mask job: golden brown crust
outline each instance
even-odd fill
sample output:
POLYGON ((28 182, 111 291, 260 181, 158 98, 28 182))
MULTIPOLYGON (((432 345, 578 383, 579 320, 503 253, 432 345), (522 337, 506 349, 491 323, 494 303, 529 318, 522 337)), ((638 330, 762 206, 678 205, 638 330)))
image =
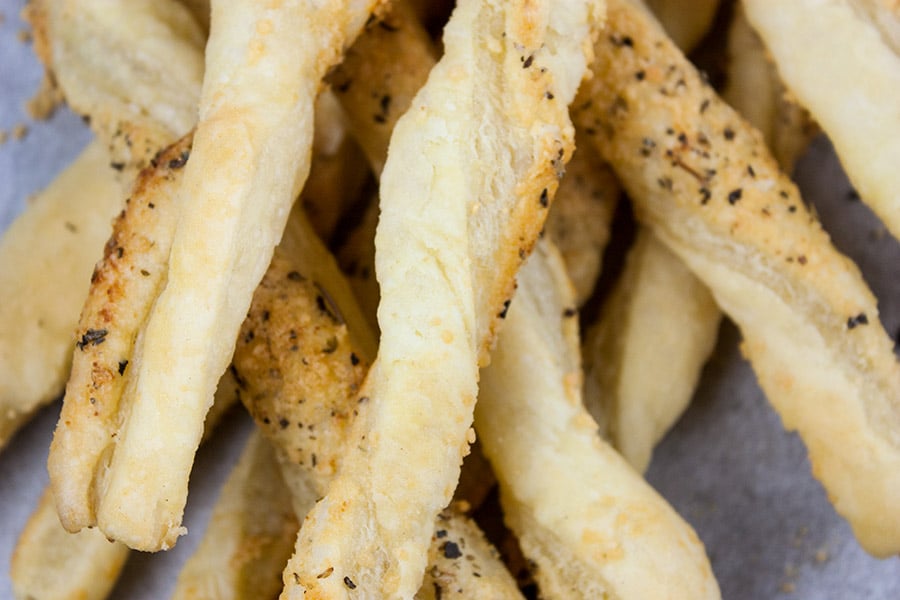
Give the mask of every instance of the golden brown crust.
POLYGON ((623 0, 610 0, 609 27, 596 46, 595 77, 583 92, 577 119, 595 132, 593 139, 635 201, 637 216, 652 226, 656 234, 710 287, 718 303, 741 327, 748 353, 764 389, 789 428, 796 428, 809 449, 814 474, 822 480, 838 512, 849 520, 859 540, 871 552, 882 555, 900 550, 900 521, 892 508, 900 499, 900 373, 890 339, 879 323, 876 302, 853 264, 831 246, 829 238, 803 203, 795 186, 781 171, 763 144, 762 136, 719 99, 646 13, 623 0))
POLYGON ((67 529, 74 532, 96 524, 96 487, 95 474, 103 470, 115 445, 120 419, 120 402, 136 338, 149 312, 159 286, 166 280, 166 266, 177 210, 173 203, 182 170, 190 155, 192 138, 190 134, 160 154, 152 165, 139 175, 126 207, 116 219, 102 259, 97 265, 91 278, 90 290, 79 319, 71 374, 67 385, 63 408, 51 448, 48 466, 61 521, 67 529))
POLYGON ((231 368, 239 385, 242 401, 264 433, 283 453, 286 460, 306 468, 311 473, 315 488, 323 492, 338 469, 351 424, 360 406, 368 400, 358 394, 369 365, 369 359, 352 343, 339 309, 334 305, 328 290, 305 274, 295 269, 291 261, 277 251, 270 267, 256 291, 247 317, 240 331, 231 368))

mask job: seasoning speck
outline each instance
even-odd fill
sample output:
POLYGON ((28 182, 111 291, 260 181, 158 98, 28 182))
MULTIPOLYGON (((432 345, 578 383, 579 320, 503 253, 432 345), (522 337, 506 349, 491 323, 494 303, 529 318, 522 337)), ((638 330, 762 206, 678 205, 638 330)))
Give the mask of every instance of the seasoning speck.
POLYGON ((88 329, 82 336, 80 340, 75 344, 78 348, 83 350, 85 346, 92 345, 98 345, 104 342, 108 332, 106 329, 88 329))
POLYGON ((509 299, 504 302, 502 312, 498 313, 498 317, 505 320, 508 310, 511 300, 510 301, 509 299))
POLYGON ((847 319, 847 329, 853 329, 860 325, 868 325, 868 319, 866 313, 860 313, 847 319))
POLYGON ((184 150, 176 159, 171 159, 168 163, 168 167, 171 169, 179 169, 185 166, 188 160, 190 155, 190 151, 184 150))
POLYGON ((462 553, 456 543, 451 541, 446 541, 443 546, 443 553, 445 558, 451 559, 455 559, 461 557, 462 553))

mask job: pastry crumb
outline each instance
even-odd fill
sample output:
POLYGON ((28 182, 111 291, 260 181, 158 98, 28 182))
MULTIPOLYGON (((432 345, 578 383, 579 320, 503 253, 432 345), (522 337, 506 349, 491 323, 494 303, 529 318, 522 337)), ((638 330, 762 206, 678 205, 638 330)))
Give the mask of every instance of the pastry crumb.
POLYGON ((45 73, 43 77, 39 88, 33 97, 26 102, 26 109, 30 117, 36 120, 47 120, 63 102, 63 97, 61 91, 51 78, 45 73))
POLYGON ((12 130, 12 138, 18 141, 23 139, 27 135, 28 131, 28 127, 24 124, 21 123, 14 126, 12 130))

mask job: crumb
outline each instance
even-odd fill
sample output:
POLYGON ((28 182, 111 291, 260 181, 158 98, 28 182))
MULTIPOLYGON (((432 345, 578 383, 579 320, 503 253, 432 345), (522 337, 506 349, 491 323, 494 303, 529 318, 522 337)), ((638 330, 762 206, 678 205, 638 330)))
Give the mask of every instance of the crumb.
POLYGON ((26 44, 32 42, 32 35, 31 31, 26 29, 22 29, 17 32, 17 38, 19 42, 26 44))
POLYGON ((12 134, 13 139, 17 140, 21 140, 27 135, 28 131, 28 127, 23 124, 18 124, 13 127, 12 134))
POLYGON ((799 569, 795 566, 791 564, 787 564, 784 569, 784 573, 785 577, 790 578, 795 578, 799 573, 799 569))
POLYGON ((807 535, 809 531, 808 527, 804 526, 800 526, 797 530, 794 535, 792 541, 792 547, 799 548, 803 543, 804 539, 807 535))
POLYGON ((8 140, 9 134, 4 130, 0 130, 0 145, 2 145, 8 140))
POLYGON ((784 582, 780 587, 781 592, 786 594, 790 594, 795 592, 796 588, 795 584, 791 582, 784 582))
POLYGON ((26 102, 26 109, 29 115, 36 120, 46 120, 53 114, 57 107, 61 105, 63 101, 63 97, 60 89, 56 86, 51 78, 45 73, 38 90, 33 97, 26 102))
POLYGON ((830 556, 829 552, 828 552, 827 548, 823 547, 816 551, 815 556, 815 561, 820 564, 824 563, 829 560, 830 556))
POLYGON ((5 15, 1 10, 0 12, 0 25, 4 24, 6 19, 5 15))

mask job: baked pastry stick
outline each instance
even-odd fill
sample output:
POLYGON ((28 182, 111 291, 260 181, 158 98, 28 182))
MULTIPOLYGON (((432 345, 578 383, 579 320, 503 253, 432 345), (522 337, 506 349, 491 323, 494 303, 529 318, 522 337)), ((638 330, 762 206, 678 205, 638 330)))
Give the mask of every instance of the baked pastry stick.
POLYGON ((572 290, 557 251, 548 243, 539 244, 519 273, 519 285, 488 367, 483 370, 475 423, 483 448, 498 476, 505 521, 518 538, 524 555, 536 565, 535 576, 543 598, 719 598, 718 587, 702 545, 694 532, 627 462, 597 435, 597 426, 582 405, 578 327, 572 290))
POLYGON ((586 407, 600 426, 600 431, 637 471, 644 472, 650 464, 653 449, 683 413, 694 394, 701 372, 715 345, 721 313, 708 289, 647 227, 641 226, 633 245, 629 250, 623 272, 603 306, 599 320, 586 330, 584 345, 585 378, 584 397, 586 407))
POLYGON ((225 483, 216 502, 202 542, 179 573, 172 600, 250 600, 276 597, 282 587, 280 573, 291 552, 299 522, 293 511, 291 494, 282 478, 272 445, 257 430, 252 433, 237 463, 225 483))
POLYGON ((802 201, 795 185, 779 170, 759 134, 717 96, 668 39, 648 13, 625 0, 611 0, 607 30, 596 45, 595 77, 584 87, 576 119, 594 130, 593 141, 615 170, 635 203, 636 212, 711 290, 718 304, 740 326, 744 339, 743 349, 752 364, 762 387, 789 429, 797 429, 807 446, 814 475, 822 481, 837 511, 849 521, 862 547, 878 557, 900 552, 900 520, 895 509, 900 497, 900 368, 892 351, 893 344, 879 322, 875 300, 853 263, 834 249, 826 233, 802 201))
POLYGON ((900 20, 895 3, 881 0, 843 0, 825 3, 804 0, 785 4, 762 0, 745 0, 744 5, 749 22, 761 36, 778 69, 782 79, 800 104, 808 109, 832 141, 843 166, 863 201, 869 205, 895 237, 900 237, 900 174, 896 167, 900 160, 900 115, 896 102, 900 86, 900 20))
MULTIPOLYGON (((118 578, 130 551, 125 544, 108 540, 98 528, 84 529, 76 533, 70 533, 61 526, 51 490, 48 486, 17 540, 10 568, 10 577, 16 599, 101 600, 107 597, 118 578)), ((237 389, 231 377, 223 377, 217 390, 215 402, 206 419, 203 439, 206 440, 224 415, 237 401, 237 389)))
MULTIPOLYGON (((341 468, 342 458, 355 438, 351 435, 356 421, 364 418, 371 404, 359 391, 374 352, 355 343, 331 292, 333 283, 315 276, 280 247, 258 289, 237 341, 232 368, 241 390, 241 397, 263 434, 274 444, 284 479, 294 496, 294 509, 301 520, 341 468)), ((476 525, 455 506, 445 510, 433 523, 425 579, 415 597, 419 598, 521 598, 516 584, 476 525)), ((286 587, 297 585, 290 566, 283 572, 286 587)))
POLYGON ((140 173, 127 206, 115 221, 112 234, 90 280, 90 290, 75 331, 76 341, 71 373, 67 384, 63 407, 50 449, 48 468, 61 523, 73 533, 96 524, 97 503, 102 496, 102 476, 119 441, 122 398, 129 370, 134 368, 134 348, 157 290, 165 282, 166 264, 177 214, 173 204, 191 150, 192 136, 188 135, 159 155, 154 166, 140 173))
POLYGON ((110 221, 119 209, 123 192, 108 164, 108 154, 100 142, 92 142, 81 155, 31 202, 0 239, 0 402, 0 449, 38 408, 58 398, 64 387, 72 354, 74 332, 81 303, 88 290, 91 271, 110 233, 110 221))
MULTIPOLYGON (((656 240, 648 229, 641 226, 620 281, 605 305, 600 320, 585 334, 585 399, 589 409, 616 448, 641 472, 649 465, 652 449, 680 416, 691 399, 702 368, 714 346, 721 314, 708 290, 665 245, 656 240), (655 377, 646 377, 645 372, 653 372, 655 377)), ((737 8, 729 32, 730 56, 728 86, 724 94, 726 100, 763 133, 767 144, 785 173, 790 173, 797 158, 806 148, 816 129, 807 112, 790 100, 774 69, 765 56, 765 48, 737 8)))
POLYGON ((52 494, 49 486, 44 492, 35 510, 30 517, 18 540, 10 565, 10 575, 14 597, 18 599, 103 600, 113 588, 128 556, 129 550, 124 544, 108 541, 102 533, 94 529, 86 530, 73 534, 66 531, 60 526, 52 494))
POLYGON ((458 5, 443 35, 446 52, 395 128, 381 184, 381 217, 376 238, 376 263, 382 294, 378 315, 382 333, 378 356, 360 393, 372 403, 338 475, 304 523, 289 568, 297 582, 283 597, 345 597, 352 582, 357 594, 388 597, 411 597, 420 584, 435 515, 448 503, 459 474, 459 464, 468 447, 480 354, 487 354, 493 330, 512 291, 514 274, 533 244, 571 148, 572 132, 565 108, 584 74, 590 21, 600 22, 599 6, 579 2, 548 4, 515 2, 499 6, 469 0, 458 5))
POLYGON ((241 5, 214 5, 213 27, 207 47, 206 85, 201 96, 201 114, 192 155, 179 188, 179 215, 168 263, 167 277, 136 347, 123 398, 122 424, 108 470, 97 473, 97 522, 105 533, 134 547, 151 550, 169 547, 183 531, 180 522, 186 495, 187 478, 199 438, 199 425, 209 406, 215 385, 230 357, 236 332, 283 228, 289 208, 308 172, 312 106, 325 70, 339 58, 339 51, 361 28, 374 5, 329 5, 319 10, 308 5, 281 5, 276 8, 257 2, 241 5))

